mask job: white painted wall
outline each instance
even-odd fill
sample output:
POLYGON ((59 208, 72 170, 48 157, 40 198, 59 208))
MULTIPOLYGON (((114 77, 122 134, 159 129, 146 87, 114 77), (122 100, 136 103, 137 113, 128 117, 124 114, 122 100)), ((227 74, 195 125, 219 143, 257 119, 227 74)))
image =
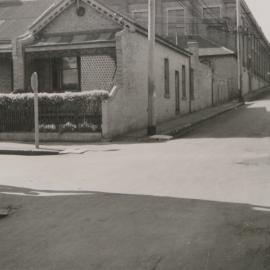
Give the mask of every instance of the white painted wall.
MULTIPOLYGON (((129 131, 141 129, 147 127, 147 102, 148 98, 147 93, 147 54, 148 42, 146 37, 140 34, 124 31, 119 33, 116 41, 117 53, 117 59, 118 73, 120 69, 122 76, 117 78, 119 87, 117 94, 110 100, 103 104, 104 119, 103 120, 103 132, 105 136, 115 136, 129 131)), ((189 112, 189 79, 188 75, 189 63, 189 57, 179 53, 163 45, 156 43, 155 54, 155 74, 156 96, 156 109, 158 123, 175 117, 175 70, 179 71, 181 80, 181 73, 182 65, 186 66, 187 99, 180 99, 180 106, 181 114, 185 114, 189 112), (164 59, 169 58, 170 72, 170 98, 164 96, 165 91, 164 72, 164 59)), ((180 97, 182 97, 182 90, 180 87, 180 97)))

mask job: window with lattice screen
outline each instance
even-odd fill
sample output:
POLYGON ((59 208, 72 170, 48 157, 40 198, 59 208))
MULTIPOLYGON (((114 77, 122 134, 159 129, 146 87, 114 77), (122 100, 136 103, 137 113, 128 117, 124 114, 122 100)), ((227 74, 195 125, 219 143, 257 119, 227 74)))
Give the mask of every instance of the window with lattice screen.
POLYGON ((116 70, 116 65, 115 61, 111 56, 107 55, 95 55, 91 56, 81 56, 81 91, 98 90, 109 90, 113 87, 113 82, 116 70))

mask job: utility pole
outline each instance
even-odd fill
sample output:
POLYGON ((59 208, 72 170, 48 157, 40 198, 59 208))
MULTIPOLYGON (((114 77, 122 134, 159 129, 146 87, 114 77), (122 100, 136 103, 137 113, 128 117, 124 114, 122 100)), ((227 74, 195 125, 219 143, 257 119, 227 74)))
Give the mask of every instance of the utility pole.
POLYGON ((236 30, 237 36, 237 67, 238 73, 238 85, 239 101, 242 102, 243 100, 242 81, 242 60, 241 41, 242 35, 241 31, 242 29, 241 10, 241 0, 236 0, 236 7, 237 25, 237 32, 236 30))
POLYGON ((155 99, 155 92, 154 71, 154 60, 155 38, 155 19, 156 15, 155 0, 148 0, 148 134, 149 136, 154 135, 156 134, 156 130, 155 99))

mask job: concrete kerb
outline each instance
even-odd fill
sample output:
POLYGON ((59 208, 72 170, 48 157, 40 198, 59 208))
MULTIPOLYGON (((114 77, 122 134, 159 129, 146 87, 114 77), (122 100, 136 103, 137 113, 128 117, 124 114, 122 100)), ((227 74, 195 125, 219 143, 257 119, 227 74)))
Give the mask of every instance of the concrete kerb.
POLYGON ((32 150, 14 149, 0 149, 0 155, 12 155, 29 156, 42 156, 57 155, 61 154, 61 151, 59 150, 32 150))

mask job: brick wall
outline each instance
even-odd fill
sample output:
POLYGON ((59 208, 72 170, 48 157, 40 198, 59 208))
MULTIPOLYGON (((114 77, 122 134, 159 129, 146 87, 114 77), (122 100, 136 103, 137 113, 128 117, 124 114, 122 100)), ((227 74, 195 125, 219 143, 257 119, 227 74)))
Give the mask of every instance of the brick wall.
POLYGON ((59 16, 54 20, 42 31, 46 34, 71 32, 83 31, 87 31, 107 29, 117 29, 121 27, 118 24, 109 19, 104 15, 99 13, 92 8, 87 5, 83 3, 81 4, 86 10, 86 14, 82 17, 78 17, 76 13, 76 5, 74 4, 68 8, 59 16))

